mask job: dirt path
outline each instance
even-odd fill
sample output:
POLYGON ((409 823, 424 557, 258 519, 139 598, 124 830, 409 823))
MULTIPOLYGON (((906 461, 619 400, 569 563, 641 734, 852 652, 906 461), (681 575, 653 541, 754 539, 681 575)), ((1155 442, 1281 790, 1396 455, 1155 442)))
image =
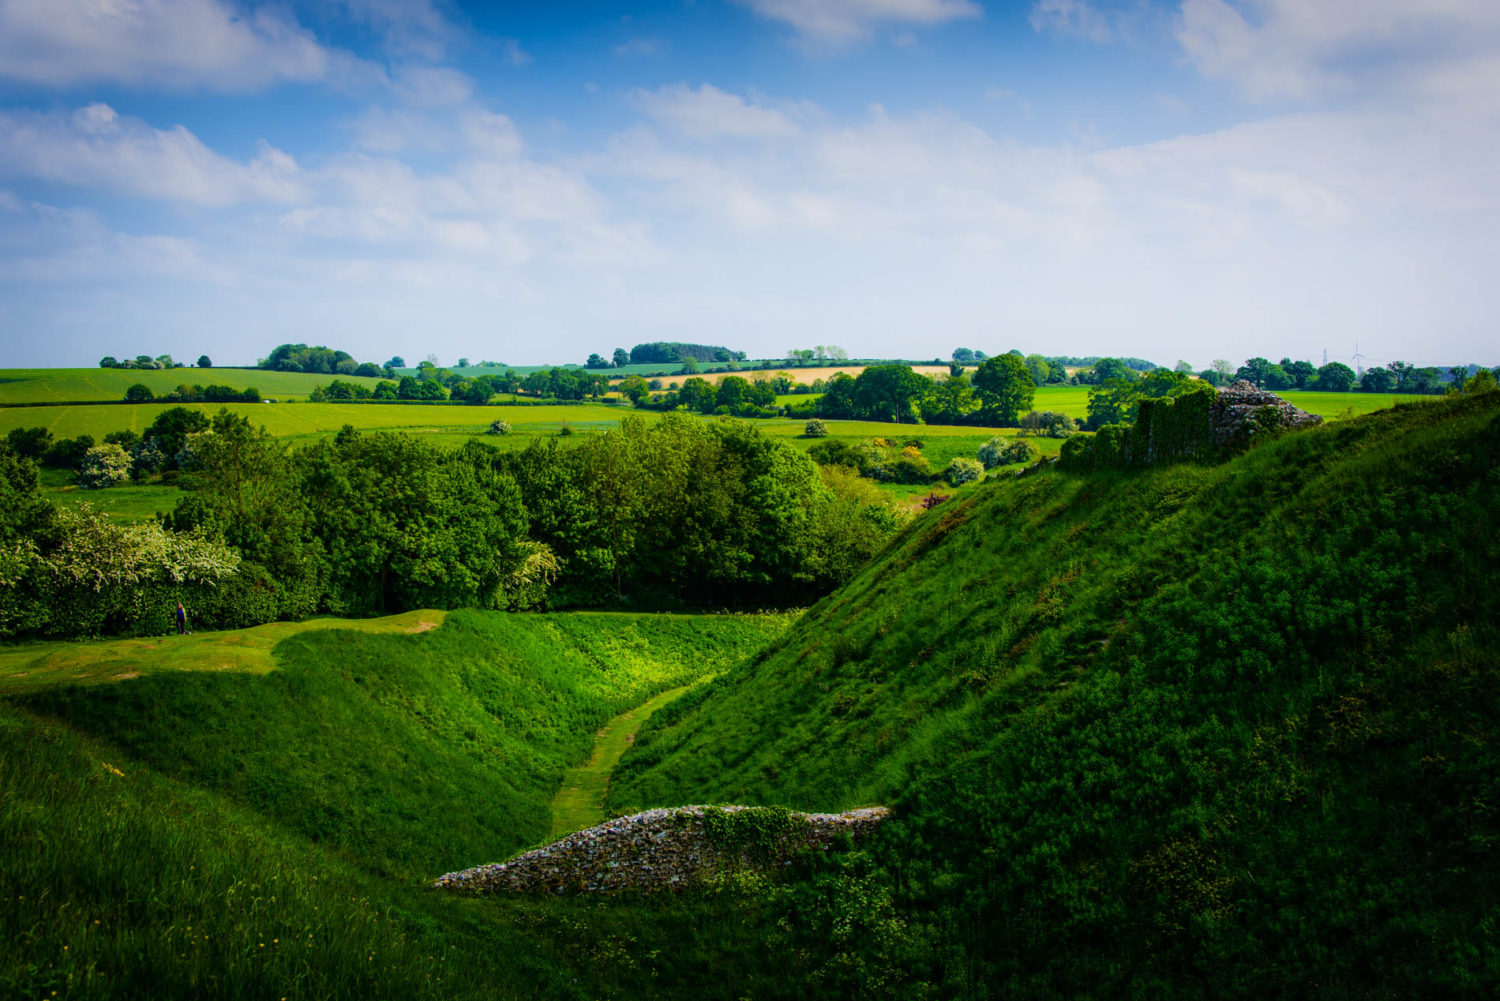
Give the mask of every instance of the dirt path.
POLYGON ((592 755, 586 763, 571 769, 565 774, 562 785, 551 804, 552 822, 551 834, 553 838, 598 824, 605 820, 603 804, 610 773, 620 760, 640 726, 658 709, 679 697, 693 686, 689 685, 665 691, 642 704, 612 719, 598 733, 592 755))

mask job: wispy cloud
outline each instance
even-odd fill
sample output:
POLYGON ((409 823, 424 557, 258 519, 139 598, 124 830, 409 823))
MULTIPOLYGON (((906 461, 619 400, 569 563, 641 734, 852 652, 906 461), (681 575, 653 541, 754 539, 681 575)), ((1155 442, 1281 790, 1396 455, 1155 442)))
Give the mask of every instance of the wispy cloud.
POLYGON ((1183 0, 1175 34, 1188 58, 1204 75, 1230 81, 1249 97, 1307 99, 1336 94, 1360 94, 1388 98, 1395 92, 1465 94, 1472 98, 1494 101, 1493 85, 1500 76, 1500 5, 1488 0, 1320 0, 1316 3, 1288 0, 1183 0))
POLYGON ((698 139, 721 138, 769 138, 792 135, 798 131, 798 124, 783 111, 753 103, 738 95, 725 92, 709 84, 703 84, 694 89, 685 84, 678 84, 651 91, 636 91, 633 97, 634 103, 656 121, 683 135, 698 139))
POLYGON ((614 46, 613 51, 618 56, 632 56, 647 57, 656 55, 665 50, 667 46, 666 40, 658 37, 636 37, 614 46))
POLYGON ((294 202, 305 196, 306 190, 295 160, 285 153, 266 144, 253 160, 243 163, 222 156, 204 145, 193 133, 180 126, 160 130, 136 118, 121 117, 107 104, 90 104, 71 113, 0 112, 0 174, 28 178, 149 198, 210 205, 224 205, 245 202, 294 202))
POLYGON ((819 47, 841 47, 870 37, 876 28, 891 26, 902 28, 937 25, 952 21, 983 16, 982 8, 971 0, 733 0, 763 17, 791 25, 801 41, 819 47))
POLYGON ((0 76, 59 88, 99 82, 221 91, 251 91, 283 81, 347 81, 380 75, 379 71, 341 50, 327 48, 287 15, 266 7, 243 13, 220 0, 136 0, 130 3, 89 0, 61 3, 50 0, 0 0, 0 76))

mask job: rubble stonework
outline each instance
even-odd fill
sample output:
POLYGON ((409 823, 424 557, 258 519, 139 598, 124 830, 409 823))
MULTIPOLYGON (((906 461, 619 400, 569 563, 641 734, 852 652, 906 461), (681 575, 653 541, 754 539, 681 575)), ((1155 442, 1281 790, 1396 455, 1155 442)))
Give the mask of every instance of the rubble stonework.
POLYGON ((683 889, 702 877, 748 869, 765 870, 786 865, 793 855, 810 850, 827 850, 842 834, 858 841, 891 815, 887 807, 870 807, 839 814, 778 813, 784 824, 766 843, 735 845, 713 835, 713 813, 729 815, 758 808, 688 806, 650 810, 605 822, 505 861, 442 875, 432 885, 436 888, 473 892, 613 893, 625 890, 652 891, 683 889))
POLYGON ((1240 380, 1220 390, 1210 412, 1214 446, 1224 448, 1242 444, 1259 433, 1280 429, 1294 429, 1322 423, 1322 417, 1305 412, 1271 392, 1257 388, 1247 380, 1240 380))

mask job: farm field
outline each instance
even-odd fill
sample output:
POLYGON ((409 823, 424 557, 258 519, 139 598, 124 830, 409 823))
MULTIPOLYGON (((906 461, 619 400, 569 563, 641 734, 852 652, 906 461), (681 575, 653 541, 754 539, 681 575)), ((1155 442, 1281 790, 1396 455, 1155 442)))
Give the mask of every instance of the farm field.
POLYGON ((76 401, 123 401, 127 388, 137 383, 144 384, 160 397, 182 385, 222 385, 239 390, 255 386, 264 398, 303 399, 317 386, 326 385, 335 378, 372 387, 378 383, 379 379, 244 369, 211 369, 132 370, 95 368, 91 369, 0 369, 0 404, 18 405, 76 401))

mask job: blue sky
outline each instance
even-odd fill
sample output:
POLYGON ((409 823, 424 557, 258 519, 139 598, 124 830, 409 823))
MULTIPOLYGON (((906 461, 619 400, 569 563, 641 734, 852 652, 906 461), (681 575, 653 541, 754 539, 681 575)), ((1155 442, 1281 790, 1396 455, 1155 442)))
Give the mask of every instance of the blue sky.
POLYGON ((361 357, 554 363, 655 339, 723 343, 765 357, 799 346, 841 345, 857 356, 945 357, 955 348, 1143 356, 1164 363, 1263 356, 1348 360, 1356 345, 1371 362, 1500 363, 1495 324, 1500 205, 1500 5, 1490 0, 689 0, 648 3, 465 4, 446 0, 0 0, 0 329, 9 365, 92 365, 105 353, 251 363, 281 341, 325 343, 361 357))

